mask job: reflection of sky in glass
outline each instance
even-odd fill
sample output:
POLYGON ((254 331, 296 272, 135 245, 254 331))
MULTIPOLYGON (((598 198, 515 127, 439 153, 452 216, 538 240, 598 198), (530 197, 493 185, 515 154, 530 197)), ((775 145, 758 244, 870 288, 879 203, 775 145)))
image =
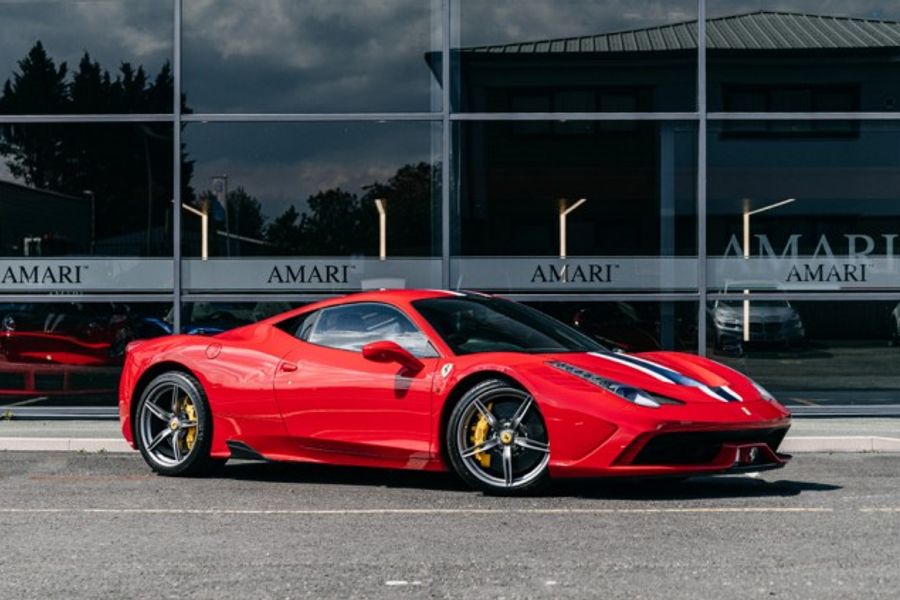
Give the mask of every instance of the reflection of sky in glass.
POLYGON ((893 20, 900 20, 900 3, 894 0, 737 0, 707 0, 707 17, 718 17, 762 11, 791 12, 821 15, 893 20))
POLYGON ((184 136, 190 158, 196 161, 193 187, 199 192, 210 188, 210 177, 228 173, 230 190, 241 186, 262 202, 264 214, 270 218, 277 217, 292 204, 302 213, 307 198, 319 191, 338 187, 353 193, 362 194, 362 186, 377 182, 386 182, 401 166, 422 162, 435 163, 439 160, 434 153, 440 146, 440 125, 423 122, 403 122, 381 123, 355 122, 351 123, 226 124, 188 124, 184 136))
POLYGON ((840 215, 895 218, 900 208, 897 191, 900 187, 900 147, 897 142, 900 129, 896 123, 860 122, 858 137, 810 139, 806 138, 745 139, 723 136, 723 122, 711 122, 709 131, 708 214, 738 214, 743 198, 752 198, 763 204, 794 196, 796 201, 768 214, 753 218, 760 222, 767 218, 840 215))
POLYGON ((39 39, 49 54, 57 63, 66 62, 71 75, 86 50, 105 69, 114 74, 122 61, 142 66, 153 77, 165 62, 172 62, 173 6, 171 0, 132 0, 48 1, 42 0, 0 1, 0 85, 18 69, 18 63, 39 39))
POLYGON ((425 59, 427 53, 441 48, 440 27, 441 19, 440 0, 381 0, 377 2, 354 0, 192 0, 184 3, 184 50, 185 90, 198 112, 334 112, 427 111, 439 108, 439 90, 425 59))
POLYGON ((561 38, 629 30, 687 21, 696 19, 696 0, 495 0, 487 2, 480 0, 457 0, 459 30, 453 33, 454 46, 464 47, 561 38))

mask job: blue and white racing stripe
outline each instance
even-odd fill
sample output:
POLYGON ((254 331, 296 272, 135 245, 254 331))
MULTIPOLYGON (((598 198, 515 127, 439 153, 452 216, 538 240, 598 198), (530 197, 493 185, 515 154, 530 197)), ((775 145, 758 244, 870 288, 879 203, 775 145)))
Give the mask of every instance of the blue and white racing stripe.
POLYGON ((726 402, 742 402, 743 398, 727 386, 713 388, 680 373, 670 368, 645 359, 622 354, 590 352, 590 355, 630 367, 663 382, 689 387, 695 387, 705 394, 719 401, 726 402))

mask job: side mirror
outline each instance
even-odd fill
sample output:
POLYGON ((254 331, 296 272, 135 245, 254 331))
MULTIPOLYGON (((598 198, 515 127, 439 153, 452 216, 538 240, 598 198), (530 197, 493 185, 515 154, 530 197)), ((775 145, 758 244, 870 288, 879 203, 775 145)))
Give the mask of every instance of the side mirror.
POLYGON ((416 372, 420 371, 424 368, 424 364, 407 350, 396 343, 391 341, 378 341, 363 346, 362 351, 363 357, 369 360, 376 362, 387 363, 394 362, 398 363, 409 370, 416 372))

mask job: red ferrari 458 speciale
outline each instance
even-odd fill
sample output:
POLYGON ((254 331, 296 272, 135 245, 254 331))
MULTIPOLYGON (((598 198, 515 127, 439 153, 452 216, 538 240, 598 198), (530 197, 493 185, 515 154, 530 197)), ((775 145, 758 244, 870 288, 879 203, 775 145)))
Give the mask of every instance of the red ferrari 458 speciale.
POLYGON ((156 472, 168 475, 199 475, 231 458, 311 462, 372 467, 454 471, 472 486, 492 493, 519 493, 535 489, 550 478, 625 476, 685 476, 779 468, 790 458, 776 452, 790 424, 790 413, 759 385, 728 367, 695 355, 662 351, 632 354, 611 351, 576 330, 527 306, 483 294, 426 290, 399 290, 361 293, 323 301, 214 336, 180 335, 130 343, 120 385, 120 415, 123 434, 156 472))

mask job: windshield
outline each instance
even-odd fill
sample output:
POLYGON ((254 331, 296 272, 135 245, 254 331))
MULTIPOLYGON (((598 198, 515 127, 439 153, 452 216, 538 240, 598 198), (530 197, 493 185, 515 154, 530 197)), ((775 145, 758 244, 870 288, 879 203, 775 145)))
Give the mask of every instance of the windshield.
POLYGON ((436 298, 414 301, 413 305, 438 333, 454 353, 458 355, 491 352, 516 352, 535 353, 608 351, 603 346, 563 323, 525 305, 495 298, 471 297, 436 298))

